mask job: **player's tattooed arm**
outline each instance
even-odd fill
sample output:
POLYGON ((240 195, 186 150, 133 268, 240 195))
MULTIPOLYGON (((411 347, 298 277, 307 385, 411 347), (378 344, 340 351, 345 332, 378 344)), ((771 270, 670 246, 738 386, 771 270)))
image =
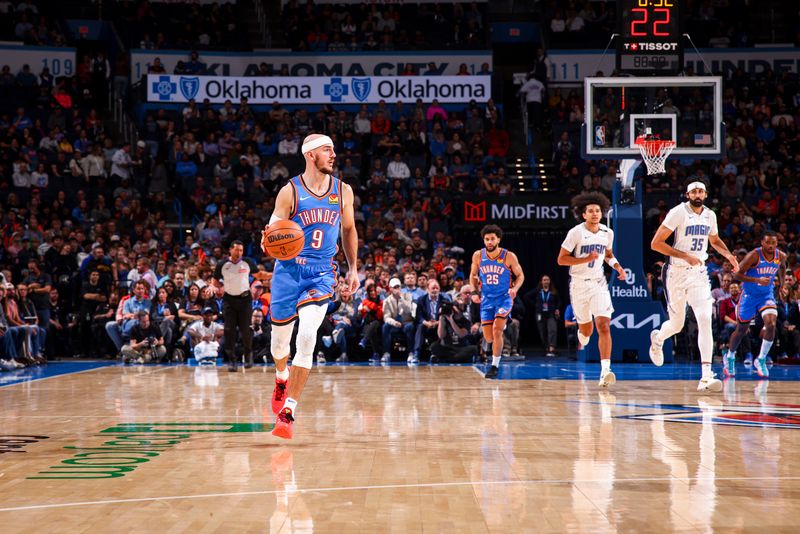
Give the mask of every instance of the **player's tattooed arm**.
POLYGON ((746 275, 747 271, 758 263, 758 254, 754 249, 746 255, 741 264, 738 265, 738 269, 734 270, 733 275, 735 279, 741 282, 753 283, 761 285, 765 285, 762 281, 768 282, 768 278, 763 278, 750 277, 746 275))
POLYGON ((508 255, 511 262, 510 268, 515 278, 514 283, 508 292, 512 299, 514 299, 524 282, 525 276, 517 257, 515 253, 509 252, 508 255))
POLYGON ((473 253, 470 274, 470 284, 474 287, 476 291, 480 291, 480 280, 478 272, 480 264, 481 256, 481 252, 482 251, 478 250, 473 253))
POLYGON ((674 257, 685 261, 691 265, 696 266, 702 264, 701 260, 694 256, 682 251, 677 250, 666 242, 666 241, 673 232, 672 230, 662 224, 656 232, 651 242, 651 249, 666 256, 674 257))

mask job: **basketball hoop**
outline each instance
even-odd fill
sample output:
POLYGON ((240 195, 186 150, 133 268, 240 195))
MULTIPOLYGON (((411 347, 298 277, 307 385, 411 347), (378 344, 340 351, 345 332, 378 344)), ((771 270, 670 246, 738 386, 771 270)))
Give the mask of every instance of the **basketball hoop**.
POLYGON ((646 136, 637 137, 635 145, 639 148, 642 158, 646 164, 648 175, 659 174, 665 172, 665 162, 676 146, 676 142, 672 140, 663 140, 646 136))

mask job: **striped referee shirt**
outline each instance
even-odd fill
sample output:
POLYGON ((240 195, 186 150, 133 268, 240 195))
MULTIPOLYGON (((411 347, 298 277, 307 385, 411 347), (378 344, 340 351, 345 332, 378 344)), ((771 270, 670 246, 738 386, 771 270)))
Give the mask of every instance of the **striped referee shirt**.
POLYGON ((257 268, 254 262, 250 259, 242 257, 239 261, 234 263, 229 259, 217 263, 214 275, 215 279, 223 282, 225 293, 231 296, 241 296, 246 292, 249 296, 250 282, 249 278, 251 274, 257 272, 257 268))

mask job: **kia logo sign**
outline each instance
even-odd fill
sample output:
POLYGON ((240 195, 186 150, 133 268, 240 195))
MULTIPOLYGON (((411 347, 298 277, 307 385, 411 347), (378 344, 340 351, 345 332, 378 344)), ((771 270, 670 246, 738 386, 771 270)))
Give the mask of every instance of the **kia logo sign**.
POLYGON ((650 329, 658 328, 661 324, 661 316, 657 313, 641 318, 641 320, 637 321, 637 317, 632 313, 624 313, 616 316, 611 320, 610 325, 619 329, 636 330, 648 325, 650 329))

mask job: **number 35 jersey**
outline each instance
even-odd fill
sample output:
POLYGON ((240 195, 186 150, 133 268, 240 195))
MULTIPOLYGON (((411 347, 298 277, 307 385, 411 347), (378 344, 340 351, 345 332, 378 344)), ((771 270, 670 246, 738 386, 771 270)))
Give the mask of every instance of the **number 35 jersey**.
MULTIPOLYGON (((698 214, 693 211, 689 202, 685 202, 676 206, 669 211, 662 224, 668 229, 673 231, 673 248, 695 257, 705 264, 708 257, 707 251, 709 236, 718 235, 718 230, 716 214, 704 205, 702 212, 698 214)), ((681 259, 670 257, 670 264, 678 266, 690 266, 687 262, 681 259)))
POLYGON ((591 262, 571 266, 569 272, 571 277, 582 279, 605 279, 603 267, 606 249, 611 249, 613 245, 614 232, 605 225, 600 224, 597 232, 591 232, 586 226, 584 222, 570 229, 561 246, 576 258, 586 258, 595 250, 598 255, 597 259, 591 262))

